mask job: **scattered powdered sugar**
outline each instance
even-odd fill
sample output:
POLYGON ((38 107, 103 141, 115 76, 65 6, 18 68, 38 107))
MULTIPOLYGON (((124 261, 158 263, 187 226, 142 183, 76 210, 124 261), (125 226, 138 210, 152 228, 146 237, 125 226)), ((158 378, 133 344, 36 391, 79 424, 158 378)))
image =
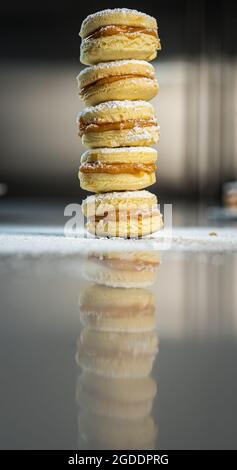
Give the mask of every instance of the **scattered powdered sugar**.
MULTIPOLYGON (((73 237, 63 235, 63 229, 58 227, 49 227, 44 234, 41 227, 35 227, 33 232, 32 227, 12 227, 0 234, 0 252, 2 268, 12 261, 12 267, 20 266, 22 271, 22 263, 27 262, 31 263, 35 259, 39 259, 41 263, 48 262, 52 266, 53 259, 60 261, 63 258, 63 263, 57 266, 64 271, 66 265, 72 273, 73 264, 71 266, 72 259, 76 264, 76 269, 78 269, 78 260, 74 255, 87 255, 93 253, 110 253, 114 251, 125 253, 129 251, 143 251, 154 250, 154 256, 157 250, 162 250, 164 259, 176 259, 177 254, 184 259, 190 259, 196 252, 200 257, 200 253, 211 253, 213 263, 214 261, 213 254, 219 253, 225 262, 224 255, 228 253, 237 253, 237 235, 236 228, 210 227, 201 228, 199 227, 173 227, 172 236, 167 235, 165 230, 162 230, 140 239, 125 239, 113 237, 109 239, 105 237, 99 238, 89 234, 85 237, 85 233, 82 225, 78 231, 77 235, 73 237), (214 230, 218 233, 218 237, 213 237, 209 236, 210 230, 214 230), (166 245, 168 251, 164 251, 166 245)), ((195 261, 201 260, 198 256, 195 261)), ((40 267, 37 263, 37 272, 40 267)))
POLYGON ((117 110, 127 108, 127 109, 132 108, 134 109, 138 107, 143 107, 148 109, 154 113, 154 109, 152 105, 143 100, 132 101, 126 100, 118 101, 120 100, 116 100, 112 101, 109 101, 93 106, 86 107, 80 114, 81 118, 88 114, 103 111, 111 110, 115 109, 117 110))
POLYGON ((128 60, 122 60, 103 63, 101 63, 86 68, 81 71, 78 76, 77 79, 82 79, 87 73, 101 70, 106 69, 110 69, 114 67, 129 65, 144 65, 147 69, 148 70, 153 72, 154 71, 154 67, 150 64, 143 60, 139 60, 132 59, 128 60))
POLYGON ((148 191, 144 190, 140 190, 142 191, 129 191, 119 192, 103 193, 89 196, 83 201, 83 205, 84 204, 99 202, 107 202, 108 200, 115 199, 138 199, 143 198, 141 199, 147 198, 145 199, 152 198, 156 198, 156 196, 148 191))

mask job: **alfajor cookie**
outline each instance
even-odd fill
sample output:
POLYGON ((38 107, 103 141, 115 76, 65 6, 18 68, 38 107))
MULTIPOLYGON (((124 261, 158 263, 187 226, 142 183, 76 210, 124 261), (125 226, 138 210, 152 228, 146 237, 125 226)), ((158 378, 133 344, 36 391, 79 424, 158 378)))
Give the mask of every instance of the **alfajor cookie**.
POLYGON ((145 188, 155 183, 156 179, 156 169, 157 151, 149 147, 122 147, 118 148, 101 148, 88 150, 81 156, 81 165, 79 171, 80 186, 84 189, 91 192, 103 192, 129 190, 136 190, 145 188))
POLYGON ((79 134, 82 139, 82 143, 86 146, 91 148, 104 147, 149 146, 155 143, 159 140, 159 126, 156 118, 154 109, 151 104, 144 101, 131 101, 126 100, 122 101, 111 101, 94 106, 85 108, 79 115, 77 121, 79 125, 79 134))
POLYGON ((155 75, 155 70, 153 66, 146 61, 138 60, 122 60, 106 63, 102 63, 85 69, 81 71, 77 78, 78 79, 79 93, 86 106, 93 106, 107 101, 118 100, 142 100, 149 101, 157 95, 158 89, 158 84, 155 75))
POLYGON ((130 450, 148 450, 157 449, 156 443, 157 435, 157 428, 152 416, 147 416, 141 419, 133 420, 120 419, 118 418, 98 415, 88 410, 81 410, 78 417, 79 435, 79 449, 94 449, 117 450, 122 450, 126 449, 130 450))
POLYGON ((86 227, 89 232, 95 235, 106 237, 113 237, 134 238, 148 235, 162 228, 162 216, 157 207, 157 200, 156 196, 145 190, 140 191, 133 191, 117 192, 93 195, 86 198, 82 204, 82 211, 87 219, 86 227))
POLYGON ((80 57, 81 63, 89 65, 116 60, 127 59, 132 59, 153 60, 156 56, 160 46, 156 19, 144 13, 129 9, 124 8, 118 9, 100 11, 87 17, 83 22, 79 33, 82 39, 80 57))
POLYGON ((77 347, 76 360, 79 366, 83 369, 105 377, 130 378, 145 377, 149 375, 152 369, 153 363, 158 351, 158 339, 155 331, 134 333, 101 331, 86 328, 83 329, 77 342, 77 347))
POLYGON ((143 288, 151 285, 155 282, 158 264, 160 264, 160 259, 158 251, 144 252, 132 252, 122 251, 124 252, 95 253, 91 253, 85 261, 83 267, 83 274, 85 278, 98 284, 111 287, 136 288, 143 288))
POLYGON ((108 377, 108 378, 102 377, 87 371, 83 371, 78 379, 76 391, 76 396, 77 402, 81 409, 90 411, 98 415, 118 418, 127 420, 134 419, 140 419, 146 416, 151 412, 153 401, 155 397, 157 389, 156 383, 153 378, 149 377, 120 379, 108 377))
POLYGON ((80 314, 80 319, 82 324, 89 329, 104 331, 128 332, 133 333, 151 331, 155 329, 156 325, 156 318, 155 313, 154 298, 152 294, 149 290, 140 288, 130 288, 128 289, 108 287, 99 285, 93 285, 83 290, 79 298, 80 314))

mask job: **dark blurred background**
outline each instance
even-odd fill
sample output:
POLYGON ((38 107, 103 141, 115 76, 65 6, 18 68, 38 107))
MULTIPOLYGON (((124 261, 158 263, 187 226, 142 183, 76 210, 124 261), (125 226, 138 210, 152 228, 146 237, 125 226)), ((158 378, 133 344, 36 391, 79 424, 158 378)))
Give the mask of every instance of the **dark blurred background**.
POLYGON ((6 198, 22 199, 53 198, 67 202, 76 201, 80 202, 83 192, 80 188, 77 173, 83 147, 77 134, 76 115, 83 107, 78 95, 76 77, 81 69, 79 58, 80 41, 78 34, 82 20, 89 14, 104 8, 127 7, 141 10, 157 18, 162 47, 155 64, 161 92, 153 102, 161 125, 161 137, 159 145, 159 166, 158 183, 153 189, 165 203, 176 197, 205 201, 211 204, 220 202, 222 185, 226 181, 236 179, 237 173, 236 135, 237 113, 237 30, 236 1, 220 0, 215 2, 200 0, 119 1, 81 2, 70 1, 32 2, 23 0, 19 2, 1 2, 0 71, 1 131, 0 183, 6 183, 8 187, 6 198))

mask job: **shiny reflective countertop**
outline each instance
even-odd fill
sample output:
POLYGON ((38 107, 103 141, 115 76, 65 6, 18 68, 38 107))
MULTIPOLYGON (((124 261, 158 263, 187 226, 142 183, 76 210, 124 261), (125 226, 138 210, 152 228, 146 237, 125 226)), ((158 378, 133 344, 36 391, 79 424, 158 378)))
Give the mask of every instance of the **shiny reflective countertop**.
POLYGON ((236 366, 237 344, 237 253, 181 252, 146 250, 91 251, 86 254, 49 255, 32 256, 28 253, 12 254, 1 258, 0 275, 1 325, 0 331, 1 391, 0 447, 4 449, 140 449, 237 449, 236 425, 237 411, 237 389, 236 366))

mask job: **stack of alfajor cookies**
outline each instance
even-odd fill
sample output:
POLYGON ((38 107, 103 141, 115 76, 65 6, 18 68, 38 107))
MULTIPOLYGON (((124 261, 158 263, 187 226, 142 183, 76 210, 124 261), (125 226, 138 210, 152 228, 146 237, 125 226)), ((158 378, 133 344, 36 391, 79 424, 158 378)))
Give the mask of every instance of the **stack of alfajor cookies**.
POLYGON ((153 106, 146 101, 156 96, 158 89, 154 68, 146 61, 154 59, 160 46, 156 20, 150 16, 135 10, 123 9, 101 11, 89 16, 83 21, 80 32, 81 40, 81 62, 90 66, 77 75, 81 98, 88 107, 78 116, 79 132, 83 144, 90 149, 82 155, 79 176, 81 188, 97 194, 84 199, 82 209, 87 221, 87 230, 97 236, 118 237, 139 237, 153 233, 162 227, 162 217, 158 209, 156 196, 143 189, 155 183, 157 152, 151 146, 159 141, 159 128, 153 106))

